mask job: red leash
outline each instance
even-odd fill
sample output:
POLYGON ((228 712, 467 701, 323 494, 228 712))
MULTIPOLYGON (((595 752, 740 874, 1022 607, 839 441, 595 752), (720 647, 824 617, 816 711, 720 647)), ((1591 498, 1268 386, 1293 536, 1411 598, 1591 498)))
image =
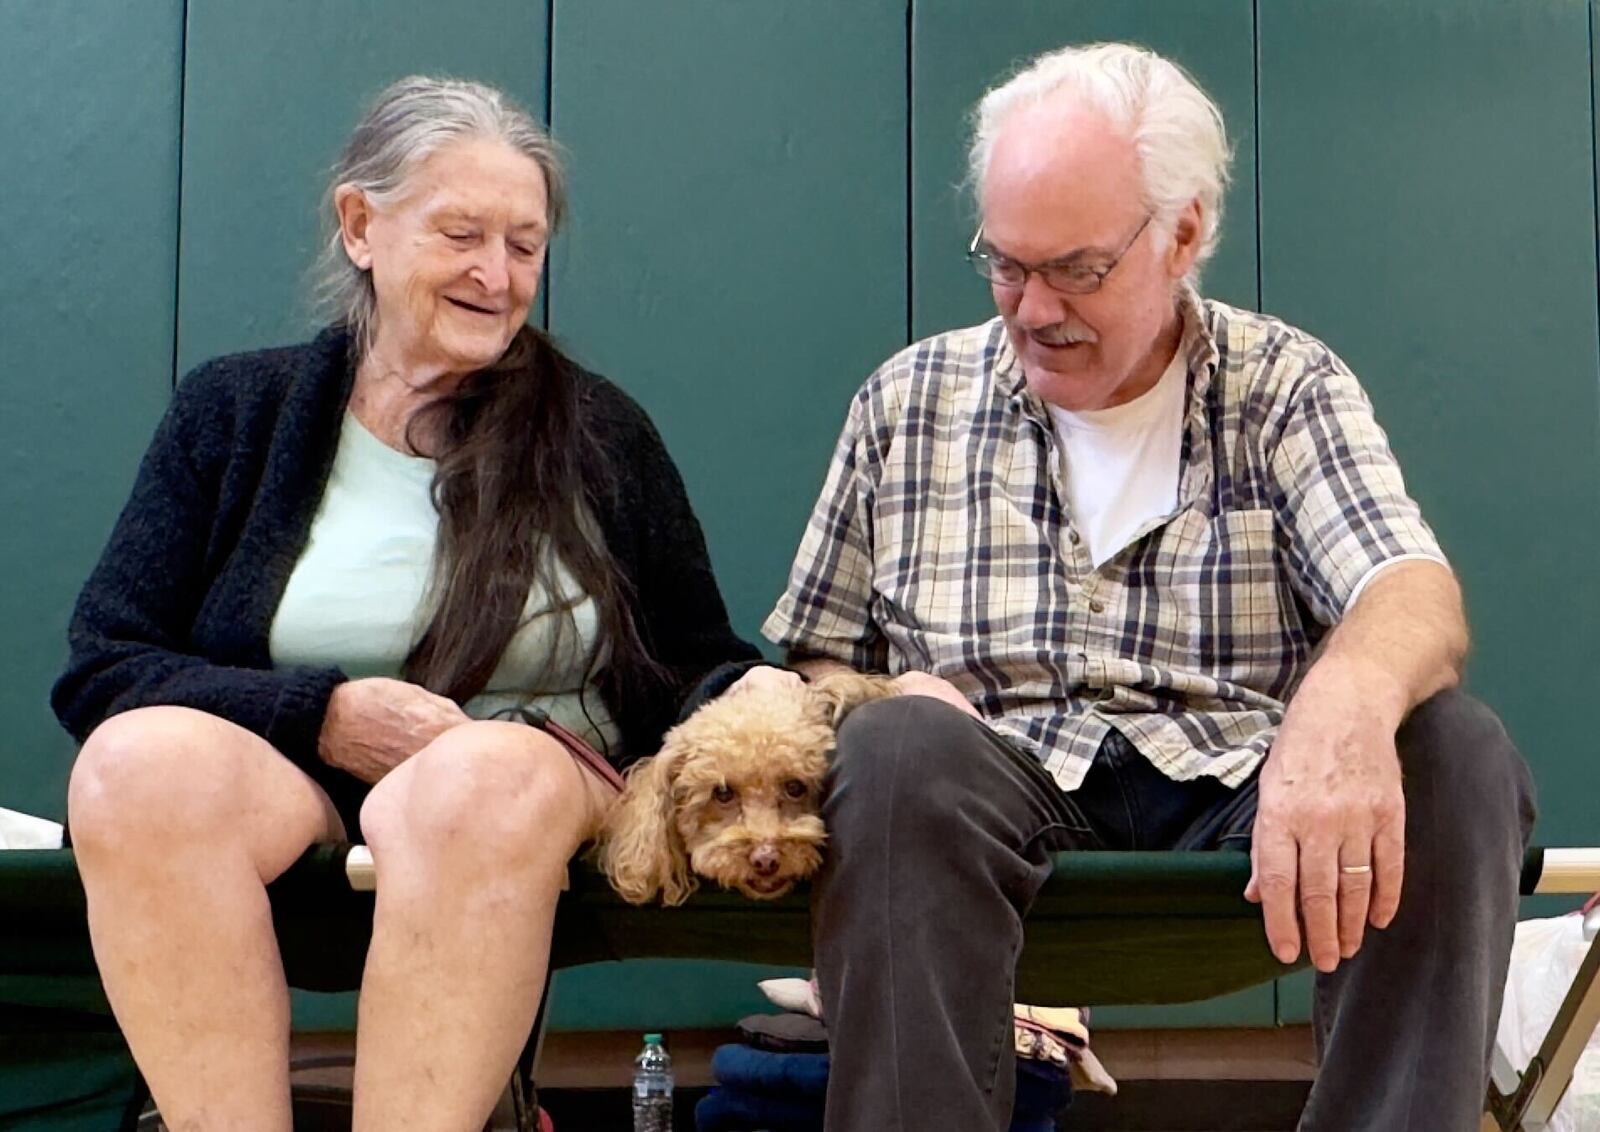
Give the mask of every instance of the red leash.
POLYGON ((543 709, 522 707, 515 710, 525 723, 543 731, 563 746, 575 757, 620 792, 625 786, 625 779, 602 754, 577 735, 556 722, 543 709))

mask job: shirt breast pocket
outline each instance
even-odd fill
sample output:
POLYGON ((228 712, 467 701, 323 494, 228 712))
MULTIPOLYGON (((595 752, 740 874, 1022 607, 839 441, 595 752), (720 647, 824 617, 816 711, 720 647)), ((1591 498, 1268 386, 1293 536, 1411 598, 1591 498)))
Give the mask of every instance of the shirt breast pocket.
POLYGON ((1271 509, 1230 510, 1210 517, 1191 509, 1169 524, 1154 549, 1162 605, 1173 609, 1175 636, 1184 643, 1188 661, 1207 674, 1263 690, 1280 679, 1292 647, 1286 647, 1299 630, 1300 617, 1279 547, 1276 517, 1271 509))

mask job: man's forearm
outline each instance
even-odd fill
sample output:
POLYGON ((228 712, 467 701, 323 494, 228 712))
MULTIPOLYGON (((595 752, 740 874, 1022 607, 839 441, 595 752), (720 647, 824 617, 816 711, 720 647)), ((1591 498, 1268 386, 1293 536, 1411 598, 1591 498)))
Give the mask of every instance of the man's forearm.
POLYGON ((1308 672, 1290 706, 1291 715, 1302 697, 1359 695, 1363 708, 1381 712, 1396 729, 1415 706, 1459 681, 1467 652, 1468 638, 1459 585, 1448 569, 1432 561, 1398 563, 1375 577, 1330 636, 1322 653, 1308 672))

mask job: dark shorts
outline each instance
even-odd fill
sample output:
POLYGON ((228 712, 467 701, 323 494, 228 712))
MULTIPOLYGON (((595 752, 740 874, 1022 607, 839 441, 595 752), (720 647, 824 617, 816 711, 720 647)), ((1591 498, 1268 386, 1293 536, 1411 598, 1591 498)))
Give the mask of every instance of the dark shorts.
POLYGON ((315 783, 328 795, 345 828, 345 840, 354 843, 364 842, 359 819, 361 807, 372 788, 371 784, 366 783, 346 772, 319 762, 315 767, 304 768, 315 783))

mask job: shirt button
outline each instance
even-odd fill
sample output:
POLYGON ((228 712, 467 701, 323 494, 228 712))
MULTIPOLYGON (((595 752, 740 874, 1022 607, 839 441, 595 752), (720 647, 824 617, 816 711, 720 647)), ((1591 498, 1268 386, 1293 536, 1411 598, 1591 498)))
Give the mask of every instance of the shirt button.
POLYGON ((1069 531, 1068 539, 1072 545, 1078 545, 1081 540, 1080 534, 1075 530, 1069 531))
POLYGON ((1089 608, 1092 613, 1099 614, 1104 612, 1105 607, 1103 602, 1098 599, 1093 599, 1089 604, 1089 608))

